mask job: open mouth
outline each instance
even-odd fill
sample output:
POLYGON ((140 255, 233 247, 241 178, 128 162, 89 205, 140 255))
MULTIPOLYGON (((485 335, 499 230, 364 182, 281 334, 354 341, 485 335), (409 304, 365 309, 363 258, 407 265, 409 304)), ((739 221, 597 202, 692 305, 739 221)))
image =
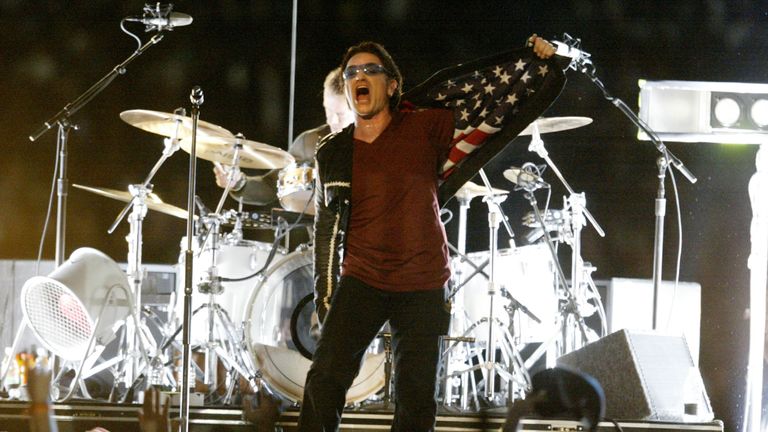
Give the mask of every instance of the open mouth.
POLYGON ((357 97, 370 95, 369 94, 369 90, 368 87, 364 86, 361 86, 356 88, 356 95, 357 97))

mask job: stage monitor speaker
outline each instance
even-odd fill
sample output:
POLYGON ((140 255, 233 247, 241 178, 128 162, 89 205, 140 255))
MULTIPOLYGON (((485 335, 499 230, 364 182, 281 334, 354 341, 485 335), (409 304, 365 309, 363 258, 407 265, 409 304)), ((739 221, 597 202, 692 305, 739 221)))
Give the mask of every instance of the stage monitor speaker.
POLYGON ((676 421, 690 420, 685 414, 695 414, 695 420, 708 421, 713 418, 711 406, 698 369, 694 364, 685 337, 663 335, 650 332, 630 331, 623 329, 557 359, 558 366, 570 367, 594 376, 604 389, 606 400, 606 417, 611 419, 676 421))

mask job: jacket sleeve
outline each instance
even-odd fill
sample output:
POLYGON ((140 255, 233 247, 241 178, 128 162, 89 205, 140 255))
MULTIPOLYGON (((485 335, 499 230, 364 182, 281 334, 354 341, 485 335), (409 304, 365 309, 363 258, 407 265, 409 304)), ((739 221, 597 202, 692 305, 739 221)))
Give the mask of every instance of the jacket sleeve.
POLYGON ((322 167, 316 158, 315 164, 318 175, 315 176, 315 194, 314 245, 314 302, 321 324, 324 320, 330 307, 331 299, 337 284, 339 271, 338 236, 340 221, 340 214, 338 210, 338 201, 329 197, 322 180, 322 167))

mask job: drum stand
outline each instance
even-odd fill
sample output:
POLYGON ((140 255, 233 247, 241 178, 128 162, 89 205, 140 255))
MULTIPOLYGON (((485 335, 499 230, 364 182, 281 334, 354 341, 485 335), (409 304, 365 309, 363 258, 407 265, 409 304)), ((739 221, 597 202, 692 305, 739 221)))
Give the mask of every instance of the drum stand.
MULTIPOLYGON (((141 317, 141 290, 144 271, 142 267, 142 237, 143 222, 147 212, 147 206, 146 201, 152 190, 151 181, 165 161, 178 150, 178 135, 182 120, 177 120, 173 136, 164 139, 164 149, 161 155, 142 184, 129 185, 129 192, 133 198, 123 209, 108 230, 109 234, 113 233, 130 209, 129 221, 130 231, 126 239, 128 246, 127 267, 126 271, 130 287, 134 300, 132 314, 136 317, 141 317)), ((126 391, 122 398, 132 397, 131 390, 144 371, 148 369, 151 363, 147 356, 147 345, 155 346, 154 339, 143 321, 136 320, 136 324, 126 319, 124 326, 124 332, 116 356, 110 361, 105 362, 105 366, 122 362, 112 392, 114 398, 118 389, 123 387, 126 391)), ((180 108, 173 113, 184 116, 184 110, 180 108)), ((158 357, 159 353, 154 354, 152 363, 158 357)))
MULTIPOLYGON (((595 269, 590 265, 585 265, 581 257, 581 230, 588 220, 600 237, 605 237, 605 232, 586 207, 586 199, 584 193, 575 193, 573 189, 549 156, 539 132, 537 123, 534 122, 531 142, 528 149, 538 154, 552 170, 569 193, 569 197, 565 199, 566 214, 570 214, 571 229, 570 244, 572 249, 571 286, 577 306, 584 310, 587 297, 586 288, 591 288, 597 303, 597 309, 601 314, 601 335, 607 334, 605 315, 597 290, 591 277, 591 273, 595 269)), ((583 323, 576 320, 582 337, 580 341, 576 338, 574 326, 570 326, 572 330, 569 335, 572 343, 564 345, 561 349, 561 355, 579 348, 598 337, 593 336, 588 338, 583 323)), ((540 220, 545 231, 544 223, 540 220)), ((590 316, 593 312, 585 315, 590 316)))
MULTIPOLYGON (((249 358, 242 353, 248 352, 243 345, 244 337, 237 334, 242 332, 231 320, 227 311, 216 302, 216 296, 221 294, 225 289, 218 274, 217 263, 219 249, 220 227, 220 217, 213 215, 208 217, 211 222, 208 234, 211 245, 211 261, 204 278, 198 285, 198 291, 208 296, 208 301, 194 311, 193 316, 204 309, 207 313, 207 337, 204 345, 205 365, 203 383, 212 388, 216 388, 218 384, 217 368, 220 358, 228 369, 229 374, 236 372, 245 378, 254 389, 258 388, 257 374, 253 365, 249 358)), ((235 381, 231 375, 224 403, 231 404, 235 381)), ((205 247, 203 243, 201 250, 205 247)))
MULTIPOLYGON (((443 343, 452 342, 441 354, 441 361, 443 369, 442 385, 443 389, 443 406, 452 406, 455 392, 459 391, 458 395, 461 410, 468 410, 468 378, 472 379, 473 396, 477 394, 474 374, 461 373, 459 379, 454 372, 458 369, 464 368, 470 352, 470 344, 475 342, 474 338, 458 337, 443 337, 443 343), (455 381, 460 379, 460 383, 455 381)), ((454 316, 451 320, 451 330, 448 334, 465 334, 467 328, 465 324, 467 319, 462 296, 456 296, 462 286, 478 272, 483 270, 479 267, 475 266, 475 272, 464 280, 462 269, 458 266, 454 266, 453 277, 455 284, 447 299, 452 302, 452 312, 454 316)), ((462 261, 474 265, 466 256, 466 228, 467 212, 471 200, 474 196, 470 194, 464 194, 458 193, 457 198, 459 205, 458 249, 453 249, 462 261)))
MULTIPOLYGON (((223 403, 232 404, 236 380, 233 375, 236 373, 245 378, 254 389, 258 389, 258 374, 250 358, 244 355, 248 350, 243 346, 244 338, 241 331, 232 321, 227 311, 216 302, 216 296, 221 294, 225 288, 218 273, 218 257, 222 208, 231 188, 232 181, 239 171, 239 163, 243 137, 240 133, 234 143, 233 163, 225 189, 214 213, 201 216, 199 220, 201 226, 206 227, 200 235, 200 253, 205 249, 205 244, 210 242, 211 260, 203 278, 197 286, 199 293, 207 295, 207 302, 191 312, 190 320, 201 311, 206 310, 206 339, 202 346, 204 351, 203 383, 209 390, 218 388, 218 365, 220 359, 227 369, 228 383, 223 403)), ((242 239, 242 222, 237 218, 231 238, 238 240, 242 239)), ((179 327, 170 337, 169 341, 173 341, 183 327, 179 327)), ((196 366, 190 361, 190 373, 196 370, 196 366)), ((184 277, 193 277, 190 273, 184 277)), ((165 342, 166 346, 171 342, 165 342)))
POLYGON ((495 382, 497 373, 509 385, 508 397, 527 391, 530 386, 530 378, 527 372, 523 367, 522 357, 516 347, 513 335, 505 326, 499 318, 494 316, 494 301, 498 293, 498 286, 495 276, 495 262, 498 249, 497 240, 500 221, 503 222, 511 238, 513 234, 499 204, 507 197, 505 195, 499 196, 495 195, 482 168, 480 174, 489 194, 483 198, 488 207, 489 241, 489 273, 487 294, 489 298, 489 314, 470 326, 462 336, 465 337, 481 324, 488 324, 488 338, 486 342, 486 352, 484 358, 479 352, 479 347, 477 347, 478 364, 451 374, 448 376, 459 376, 479 370, 483 371, 484 385, 484 397, 490 402, 507 402, 502 400, 497 401, 493 399, 502 399, 496 393, 495 382), (497 362, 496 349, 501 349, 502 363, 497 362), (496 335, 496 326, 502 329, 502 335, 496 335))

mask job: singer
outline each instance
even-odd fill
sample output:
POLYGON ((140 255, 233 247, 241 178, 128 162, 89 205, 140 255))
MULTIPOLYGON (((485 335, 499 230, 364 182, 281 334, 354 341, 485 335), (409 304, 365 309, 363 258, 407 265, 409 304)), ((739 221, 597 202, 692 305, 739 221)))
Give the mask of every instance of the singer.
POLYGON ((516 55, 471 71, 456 67, 456 75, 434 87, 432 109, 417 110, 409 103, 400 104, 403 77, 391 56, 380 43, 364 42, 347 49, 341 64, 346 99, 355 114, 353 124, 321 140, 316 153, 315 282, 315 304, 323 329, 307 376, 299 423, 300 431, 337 431, 345 401, 345 395, 359 369, 365 350, 384 324, 389 322, 394 353, 395 413, 391 430, 413 432, 434 430, 437 403, 435 399, 437 367, 440 353, 440 336, 447 333, 451 307, 445 300, 445 285, 450 275, 447 238, 439 217, 438 190, 442 180, 460 172, 462 160, 513 117, 556 66, 553 61, 542 61, 555 54, 554 46, 534 34, 529 49, 516 51, 516 55))

